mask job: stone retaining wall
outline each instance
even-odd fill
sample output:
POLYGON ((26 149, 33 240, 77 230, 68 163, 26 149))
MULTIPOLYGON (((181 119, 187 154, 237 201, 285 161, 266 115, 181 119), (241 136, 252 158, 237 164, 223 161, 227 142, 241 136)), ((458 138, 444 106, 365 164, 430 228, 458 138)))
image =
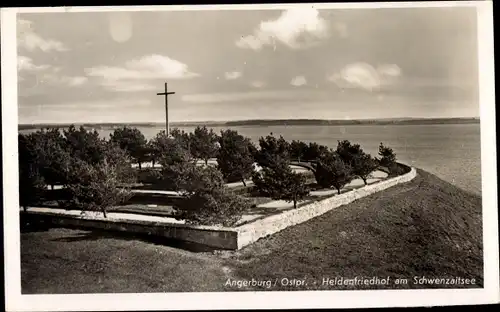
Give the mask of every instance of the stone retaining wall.
POLYGON ((297 209, 291 210, 243 225, 235 229, 238 231, 238 240, 237 245, 239 249, 256 241, 259 239, 280 231, 290 226, 302 223, 310 219, 321 215, 335 208, 352 202, 358 199, 383 190, 398 184, 410 181, 416 176, 416 168, 411 168, 409 173, 399 176, 354 190, 303 206, 297 209))
POLYGON ((111 231, 125 232, 131 234, 142 234, 171 239, 184 242, 188 242, 210 247, 217 249, 237 249, 237 232, 232 229, 226 229, 204 226, 193 226, 181 224, 165 223, 146 221, 128 220, 93 219, 43 212, 31 211, 21 211, 21 219, 25 222, 33 222, 62 227, 85 229, 95 229, 111 231))

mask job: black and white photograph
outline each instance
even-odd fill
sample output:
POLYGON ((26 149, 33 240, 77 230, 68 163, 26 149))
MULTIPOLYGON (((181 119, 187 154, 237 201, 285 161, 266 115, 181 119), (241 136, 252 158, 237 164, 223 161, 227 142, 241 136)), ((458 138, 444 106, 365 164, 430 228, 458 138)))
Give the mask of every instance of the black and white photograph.
POLYGON ((14 311, 284 308, 402 306, 494 303, 499 301, 498 234, 492 2, 486 1, 394 3, 317 4, 35 8, 2 8, 2 110, 4 219, 7 310, 14 311))

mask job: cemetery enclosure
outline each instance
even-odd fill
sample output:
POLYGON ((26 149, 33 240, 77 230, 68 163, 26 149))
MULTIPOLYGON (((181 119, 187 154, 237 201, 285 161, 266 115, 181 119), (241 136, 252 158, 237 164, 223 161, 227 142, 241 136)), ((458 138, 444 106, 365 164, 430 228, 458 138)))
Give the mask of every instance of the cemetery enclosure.
POLYGON ((27 212, 21 211, 22 218, 31 220, 33 222, 43 222, 49 225, 108 230, 151 235, 198 244, 216 249, 228 249, 233 250, 240 249, 262 238, 280 231, 290 226, 296 225, 323 214, 335 208, 352 202, 360 198, 365 197, 398 184, 410 181, 416 176, 416 168, 411 168, 408 173, 341 194, 308 204, 298 208, 273 215, 240 226, 232 227, 202 226, 170 223, 166 217, 164 222, 154 221, 114 219, 98 217, 74 216, 62 213, 47 212, 43 209, 31 208, 27 212))

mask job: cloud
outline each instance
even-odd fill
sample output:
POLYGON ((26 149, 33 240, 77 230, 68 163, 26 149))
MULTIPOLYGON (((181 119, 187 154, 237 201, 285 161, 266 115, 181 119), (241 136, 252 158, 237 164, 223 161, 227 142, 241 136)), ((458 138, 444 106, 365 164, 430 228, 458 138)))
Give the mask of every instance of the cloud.
POLYGON ((24 56, 19 56, 17 57, 18 67, 18 71, 26 71, 30 72, 37 71, 42 71, 46 70, 50 68, 50 65, 37 65, 33 64, 33 60, 31 58, 24 56))
POLYGON ((111 91, 126 92, 149 91, 158 89, 158 86, 151 84, 134 80, 103 80, 101 85, 111 91))
POLYGON ((88 78, 83 76, 76 76, 72 77, 62 77, 62 81, 66 83, 71 86, 79 86, 85 84, 88 80, 88 78))
MULTIPOLYGON (((21 55, 17 57, 18 63, 18 70, 20 74, 36 75, 36 79, 45 84, 71 86, 69 87, 81 86, 87 82, 88 78, 83 76, 67 76, 59 74, 61 68, 45 64, 43 65, 38 65, 34 64, 32 59, 28 57, 21 55)), ((17 77, 19 82, 26 81, 25 77, 21 76, 17 77)))
POLYGON ((261 91, 237 92, 215 93, 193 94, 183 95, 181 98, 183 102, 204 103, 231 102, 236 102, 246 100, 260 100, 264 99, 271 100, 278 100, 291 99, 302 98, 305 96, 303 94, 296 91, 284 90, 263 90, 261 91))
POLYGON ((226 72, 225 75, 225 79, 230 80, 232 80, 240 78, 242 75, 242 73, 237 71, 232 71, 234 72, 226 72))
POLYGON ((255 81, 254 81, 250 83, 251 86, 257 88, 261 88, 265 86, 265 83, 262 81, 257 81, 259 80, 255 81))
POLYGON ((68 76, 56 74, 55 72, 48 72, 50 73, 46 73, 41 76, 41 83, 46 84, 48 84, 58 86, 64 86, 75 87, 80 86, 84 84, 88 81, 88 78, 83 76, 68 76))
POLYGON ((18 34, 17 41, 17 45, 29 51, 33 51, 38 49, 44 52, 56 51, 61 52, 67 51, 70 49, 61 42, 56 40, 43 38, 34 31, 33 23, 31 21, 20 19, 18 19, 17 30, 18 34))
POLYGON ((334 25, 335 30, 336 30, 341 38, 344 38, 348 37, 348 32, 347 27, 344 23, 336 22, 334 25))
POLYGON ((256 50, 260 50, 265 45, 273 45, 278 41, 293 49, 307 48, 315 45, 328 36, 328 25, 326 21, 320 17, 318 9, 308 8, 294 8, 284 11, 276 20, 262 21, 259 26, 254 32, 254 34, 241 37, 236 43, 237 47, 256 50))
POLYGON ((346 66, 339 72, 329 76, 328 79, 341 88, 358 88, 370 91, 378 90, 383 87, 389 85, 394 84, 402 73, 401 69, 395 64, 387 64, 381 65, 376 68, 369 64, 365 63, 354 63, 346 66))
POLYGON ((377 70, 379 73, 380 74, 389 77, 399 77, 401 74, 401 69, 395 64, 384 64, 378 66, 377 70))
POLYGON ((131 60, 125 63, 124 67, 99 66, 85 69, 86 73, 89 77, 95 77, 99 79, 102 86, 115 91, 132 91, 149 90, 153 87, 147 82, 143 80, 164 79, 186 79, 200 76, 198 74, 189 71, 187 65, 178 61, 165 56, 154 54, 131 60))
POLYGON ((291 82, 290 83, 291 85, 299 87, 297 86, 300 86, 305 85, 307 82, 305 77, 303 76, 298 76, 294 78, 293 78, 291 82))

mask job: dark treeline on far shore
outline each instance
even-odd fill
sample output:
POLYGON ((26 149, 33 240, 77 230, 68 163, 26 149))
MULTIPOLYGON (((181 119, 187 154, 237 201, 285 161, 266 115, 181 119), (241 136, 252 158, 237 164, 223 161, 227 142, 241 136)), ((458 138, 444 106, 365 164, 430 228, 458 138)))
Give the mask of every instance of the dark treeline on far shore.
MULTIPOLYGON (((200 125, 210 127, 245 126, 279 126, 284 125, 288 126, 313 125, 323 126, 350 125, 415 125, 438 124, 475 124, 480 122, 479 116, 475 118, 398 118, 376 119, 340 120, 304 119, 272 119, 250 120, 228 121, 214 121, 192 122, 175 122, 171 125, 178 127, 195 127, 200 125)), ((155 127, 164 126, 164 123, 148 122, 142 123, 85 123, 77 124, 87 128, 106 129, 112 129, 124 126, 135 127, 155 127)), ((67 128, 72 124, 20 124, 18 127, 19 130, 24 130, 59 127, 60 128, 67 128)))
POLYGON ((68 129, 52 128, 43 129, 27 134, 19 134, 19 190, 21 206, 26 207, 38 204, 46 198, 49 186, 61 185, 63 197, 54 199, 61 208, 100 211, 106 216, 107 209, 130 199, 132 186, 138 183, 155 185, 156 189, 180 192, 182 199, 176 207, 180 212, 179 216, 189 222, 211 225, 218 224, 233 225, 251 205, 247 197, 235 193, 225 185, 231 182, 241 182, 243 187, 247 189, 246 181, 251 180, 254 184, 253 188, 260 196, 292 202, 296 208, 297 203, 309 195, 310 177, 322 188, 335 188, 340 195, 342 189, 354 179, 361 178, 365 184, 373 171, 383 169, 393 176, 403 173, 403 168, 396 161, 396 156, 392 149, 380 142, 378 158, 364 152, 359 144, 354 144, 346 140, 339 140, 336 148, 320 145, 314 142, 286 141, 282 136, 276 137, 271 133, 265 137, 261 137, 257 146, 248 138, 231 129, 222 130, 218 133, 205 126, 198 126, 192 133, 173 128, 168 137, 164 130, 148 141, 138 128, 122 127, 115 129, 108 138, 102 138, 96 130, 89 130, 71 125, 68 129), (310 169, 309 175, 291 170, 291 164, 298 164, 310 169), (159 168, 142 168, 145 162, 160 164, 159 168), (210 163, 210 159, 216 159, 216 164, 210 163), (256 170, 256 164, 263 169, 256 170))

